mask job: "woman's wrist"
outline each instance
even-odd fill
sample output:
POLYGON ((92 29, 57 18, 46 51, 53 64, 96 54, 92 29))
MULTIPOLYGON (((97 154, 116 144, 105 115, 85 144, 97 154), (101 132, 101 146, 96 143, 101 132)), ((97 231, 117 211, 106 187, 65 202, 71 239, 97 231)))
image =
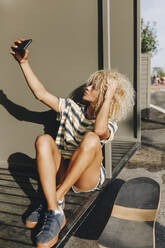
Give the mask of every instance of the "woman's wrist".
POLYGON ((24 61, 19 62, 19 64, 22 69, 27 67, 29 63, 28 64, 28 60, 24 60, 24 61))
POLYGON ((26 59, 19 62, 20 65, 27 64, 28 62, 28 60, 26 59))

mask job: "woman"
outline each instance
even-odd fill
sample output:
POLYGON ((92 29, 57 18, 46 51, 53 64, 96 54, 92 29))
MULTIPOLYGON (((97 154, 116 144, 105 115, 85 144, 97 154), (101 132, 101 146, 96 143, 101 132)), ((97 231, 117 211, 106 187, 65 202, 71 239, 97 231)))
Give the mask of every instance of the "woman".
MULTIPOLYGON (((133 106, 133 97, 134 93, 131 85, 125 76, 117 72, 103 70, 93 73, 90 77, 83 95, 83 101, 88 104, 81 106, 69 98, 65 99, 57 97, 49 93, 34 74, 28 62, 28 51, 21 55, 13 51, 24 39, 15 41, 11 53, 18 62, 22 70, 28 85, 37 99, 47 105, 58 113, 58 117, 60 121, 59 129, 55 140, 50 136, 46 134, 37 137, 35 145, 36 149, 36 153, 37 167, 41 184, 47 204, 47 209, 45 212, 43 224, 41 230, 36 237, 37 243, 37 247, 51 247, 57 242, 59 233, 66 223, 65 216, 63 211, 64 205, 64 195, 72 188, 75 193, 93 191, 99 188, 103 183, 105 179, 105 170, 102 165, 102 145, 107 142, 112 140, 117 129, 117 122, 125 118, 128 112, 133 106), (56 186, 58 177, 58 187, 56 186)), ((25 224, 29 227, 33 227, 37 224, 41 214, 42 206, 39 206, 27 219, 25 224)))

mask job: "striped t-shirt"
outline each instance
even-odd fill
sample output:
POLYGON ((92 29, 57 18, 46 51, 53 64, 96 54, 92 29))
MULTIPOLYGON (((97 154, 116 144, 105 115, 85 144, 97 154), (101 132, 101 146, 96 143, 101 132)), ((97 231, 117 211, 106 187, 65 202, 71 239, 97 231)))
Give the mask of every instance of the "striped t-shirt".
MULTIPOLYGON (((86 108, 74 102, 72 99, 68 98, 59 98, 59 114, 58 118, 60 122, 60 123, 57 135, 55 141, 64 158, 66 159, 70 159, 73 153, 77 148, 81 142, 83 138, 83 137, 87 132, 92 131, 94 130, 94 126, 95 120, 91 120, 86 117, 86 108)), ((118 128, 116 123, 109 121, 108 126, 110 132, 110 136, 108 139, 100 141, 102 145, 112 140, 117 129, 118 128)))

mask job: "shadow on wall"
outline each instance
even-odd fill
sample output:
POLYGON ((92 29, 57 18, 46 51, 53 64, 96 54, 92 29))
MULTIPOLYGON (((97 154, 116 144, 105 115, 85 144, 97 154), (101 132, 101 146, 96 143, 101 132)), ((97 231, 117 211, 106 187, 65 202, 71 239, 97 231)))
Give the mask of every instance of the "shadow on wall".
POLYGON ((86 105, 88 104, 86 103, 82 100, 82 98, 87 84, 86 83, 77 88, 75 90, 70 93, 69 98, 73 99, 76 103, 86 105))
MULTIPOLYGON (((26 108, 16 104, 9 99, 7 97, 1 89, 0 92, 0 104, 13 116, 18 120, 23 121, 31 122, 37 124, 43 125, 44 127, 44 133, 51 135, 55 140, 58 131, 59 125, 59 121, 56 120, 57 116, 57 113, 53 110, 51 109, 47 111, 41 112, 32 111, 27 109, 26 108)), ((70 93, 69 97, 79 104, 85 104, 85 102, 83 102, 82 98, 86 84, 83 84, 83 85, 77 88, 72 92, 70 93)))
POLYGON ((44 126, 44 133, 47 134, 51 135, 54 139, 55 138, 58 130, 59 124, 56 119, 57 115, 57 114, 54 110, 50 110, 42 112, 39 112, 31 111, 27 109, 26 108, 16 104, 7 98, 7 96, 2 92, 4 91, 0 90, 0 103, 8 112, 9 113, 18 120, 23 121, 31 122, 34 123, 39 124, 44 126))

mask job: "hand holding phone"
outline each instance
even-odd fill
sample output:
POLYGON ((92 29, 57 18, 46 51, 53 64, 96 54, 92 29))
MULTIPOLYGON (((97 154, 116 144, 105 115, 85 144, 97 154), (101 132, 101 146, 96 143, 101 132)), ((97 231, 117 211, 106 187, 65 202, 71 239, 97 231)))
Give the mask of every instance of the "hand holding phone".
POLYGON ((15 43, 18 47, 17 48, 13 47, 12 48, 13 51, 17 53, 21 53, 29 46, 32 41, 32 39, 28 39, 26 40, 25 40, 20 43, 17 42, 15 43))
POLYGON ((25 49, 30 45, 30 44, 32 41, 32 39, 25 40, 23 39, 19 39, 21 40, 17 40, 13 43, 15 44, 11 46, 11 50, 12 49, 10 52, 11 56, 12 54, 14 58, 20 63, 25 62, 23 61, 27 61, 28 57, 28 52, 29 54, 28 50, 25 49))

